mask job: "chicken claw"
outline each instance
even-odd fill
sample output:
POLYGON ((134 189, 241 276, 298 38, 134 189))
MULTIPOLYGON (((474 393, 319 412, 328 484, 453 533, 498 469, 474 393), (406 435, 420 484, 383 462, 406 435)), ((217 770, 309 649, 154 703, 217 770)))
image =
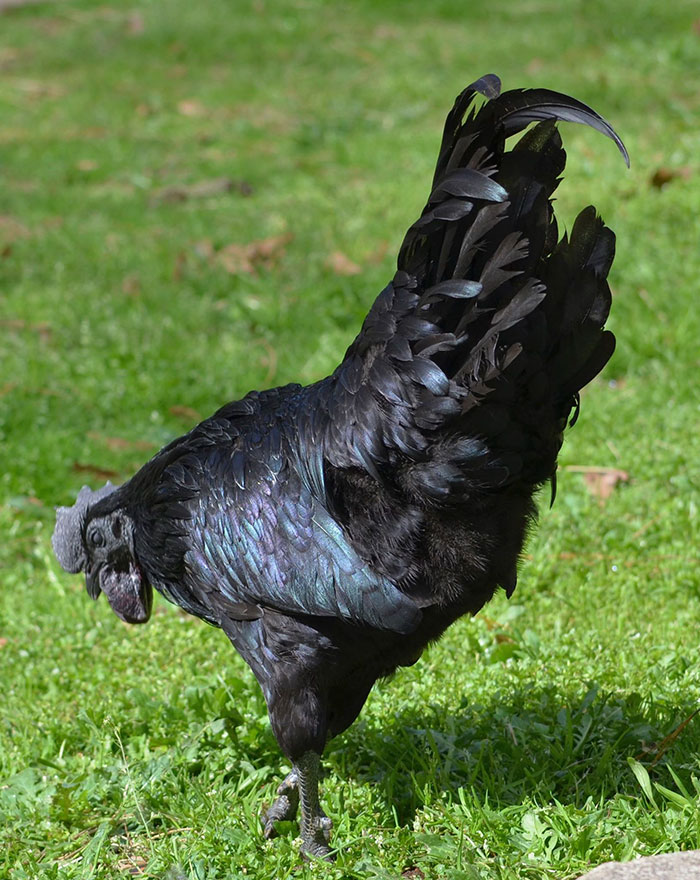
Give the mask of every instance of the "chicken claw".
POLYGON ((299 804, 298 777, 294 768, 285 778, 277 788, 277 797, 268 809, 262 813, 260 818, 263 826, 263 834, 266 839, 271 839, 277 836, 277 830, 274 822, 283 821, 293 821, 296 817, 299 804))

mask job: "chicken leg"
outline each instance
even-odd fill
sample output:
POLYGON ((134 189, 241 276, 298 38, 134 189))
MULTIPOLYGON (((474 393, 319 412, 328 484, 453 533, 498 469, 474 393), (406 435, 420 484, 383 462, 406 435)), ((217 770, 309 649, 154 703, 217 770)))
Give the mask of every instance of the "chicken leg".
POLYGON ((302 841, 302 852, 308 855, 327 859, 331 858, 328 844, 332 822, 321 809, 318 792, 320 756, 317 752, 307 751, 296 763, 293 772, 296 771, 301 810, 301 816, 299 824, 302 841))

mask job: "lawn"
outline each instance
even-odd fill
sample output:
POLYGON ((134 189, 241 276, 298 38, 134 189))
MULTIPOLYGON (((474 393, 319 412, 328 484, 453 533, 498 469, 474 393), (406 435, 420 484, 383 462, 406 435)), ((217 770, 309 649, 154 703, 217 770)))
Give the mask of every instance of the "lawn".
POLYGON ((0 11, 0 683, 0 877, 14 880, 139 877, 172 880, 251 877, 567 879, 601 862, 700 846, 700 672, 698 541, 700 369, 700 21, 695 0, 592 2, 413 0, 155 0, 129 3, 64 1, 0 11), (549 86, 589 102, 617 127, 633 159, 628 172, 611 142, 580 126, 562 125, 570 164, 556 204, 566 222, 592 201, 619 236, 612 276, 617 354, 584 395, 582 415, 563 448, 556 505, 543 508, 510 603, 501 595, 478 618, 461 621, 413 667, 375 688, 359 721, 326 750, 322 797, 339 851, 335 865, 302 863, 294 825, 268 843, 261 836, 257 814, 287 768, 277 748, 255 680, 221 634, 160 600, 147 627, 128 628, 56 565, 50 546, 55 504, 71 504, 80 485, 125 480, 155 450, 224 403, 255 387, 321 378, 338 362, 373 299, 391 276, 398 244, 426 197, 445 113, 465 83, 493 69, 508 87, 549 86), (595 481, 594 469, 618 469, 628 477, 606 487, 595 481))

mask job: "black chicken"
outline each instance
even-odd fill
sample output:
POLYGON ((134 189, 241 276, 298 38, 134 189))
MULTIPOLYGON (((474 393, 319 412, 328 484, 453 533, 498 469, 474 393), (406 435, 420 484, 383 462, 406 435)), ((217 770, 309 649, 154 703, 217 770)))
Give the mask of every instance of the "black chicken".
POLYGON ((554 473, 564 427, 578 411, 580 389, 602 369, 614 349, 614 336, 603 328, 612 299, 606 278, 614 255, 614 236, 590 206, 579 215, 570 234, 559 241, 550 199, 566 163, 556 119, 588 124, 613 139, 628 163, 625 147, 610 126, 588 106, 561 94, 541 89, 501 92, 498 77, 489 74, 464 90, 448 115, 430 197, 421 216, 408 231, 398 257, 398 272, 373 304, 360 333, 333 374, 310 386, 291 385, 249 395, 228 405, 161 451, 123 486, 81 491, 74 507, 58 509, 53 545, 59 563, 69 572, 85 571, 89 596, 104 592, 114 612, 126 622, 144 623, 150 615, 153 586, 179 607, 222 628, 261 683, 276 739, 294 766, 263 819, 265 836, 273 836, 275 820, 293 818, 300 800, 303 849, 312 855, 327 855, 330 823, 319 806, 318 765, 327 740, 345 730, 359 713, 375 680, 417 660, 424 648, 460 616, 477 612, 500 586, 512 595, 519 555, 535 509, 533 494, 554 473), (505 139, 537 122, 509 151, 505 139), (477 92, 489 99, 475 111, 477 92))

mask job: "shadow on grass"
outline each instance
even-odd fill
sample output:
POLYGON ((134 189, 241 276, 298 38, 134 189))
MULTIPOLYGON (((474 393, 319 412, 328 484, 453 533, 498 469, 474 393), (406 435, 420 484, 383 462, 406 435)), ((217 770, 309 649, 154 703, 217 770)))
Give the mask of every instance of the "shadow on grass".
MULTIPOLYGON (((538 685, 470 706, 465 700, 454 715, 435 705, 406 708, 381 724, 360 720, 327 748, 326 765, 335 773, 376 784, 376 796, 384 800, 389 813, 395 812, 399 824, 409 824, 418 809, 447 797, 457 799, 461 788, 495 809, 530 799, 538 803, 562 802, 581 808, 589 797, 597 801, 619 794, 635 796, 641 793, 627 760, 632 756, 650 765, 659 754, 659 746, 667 735, 697 708, 697 703, 689 700, 679 704, 654 704, 638 695, 604 694, 593 684, 585 695, 567 699, 553 687, 538 685)), ((677 742, 670 744, 676 769, 684 767, 683 756, 700 747, 700 725, 691 724, 677 742)), ((662 781, 674 787, 661 759, 655 771, 662 781)))

